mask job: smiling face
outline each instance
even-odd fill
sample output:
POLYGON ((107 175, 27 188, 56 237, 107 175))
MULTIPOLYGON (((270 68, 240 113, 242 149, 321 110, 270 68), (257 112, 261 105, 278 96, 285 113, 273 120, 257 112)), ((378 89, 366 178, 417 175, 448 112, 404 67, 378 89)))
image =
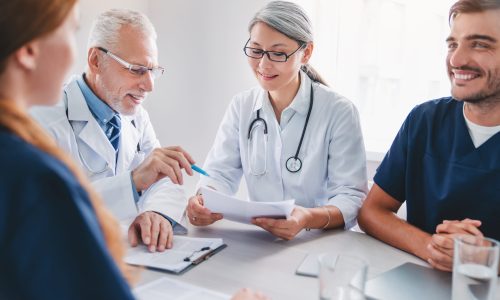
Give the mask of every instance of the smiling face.
MULTIPOLYGON (((299 83, 299 70, 302 64, 306 64, 310 56, 309 46, 299 50, 289 57, 286 62, 279 62, 271 61, 267 55, 259 59, 248 57, 248 63, 262 88, 267 91, 271 92, 281 92, 288 89, 297 90, 299 83)), ((300 48, 300 44, 296 41, 275 30, 266 24, 258 21, 252 28, 250 34, 250 40, 246 46, 267 51, 273 51, 282 52, 289 54, 300 48)))
POLYGON ((447 40, 448 47, 447 64, 448 73, 451 83, 451 91, 452 95, 455 99, 473 103, 477 103, 500 97, 500 10, 489 10, 478 13, 468 13, 458 14, 453 20, 451 26, 451 33, 447 40))
MULTIPOLYGON (((111 108, 123 115, 134 115, 138 107, 146 98, 149 92, 153 91, 154 85, 154 80, 151 73, 147 72, 142 75, 133 74, 119 63, 98 49, 95 48, 91 50, 90 59, 91 70, 95 75, 95 91, 98 97, 105 101, 111 108), (92 55, 99 56, 100 63, 94 66, 92 59, 92 55), (91 51, 95 51, 94 55, 91 51)), ((139 30, 135 28, 125 25, 120 31, 120 36, 117 45, 107 50, 129 63, 149 67, 157 66, 157 49, 155 40, 139 30)))

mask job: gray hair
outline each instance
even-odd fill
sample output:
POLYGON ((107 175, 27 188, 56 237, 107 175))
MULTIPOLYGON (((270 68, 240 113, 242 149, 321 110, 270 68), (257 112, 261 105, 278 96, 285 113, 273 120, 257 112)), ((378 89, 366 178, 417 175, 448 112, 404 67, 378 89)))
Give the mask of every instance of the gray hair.
MULTIPOLYGON (((314 41, 311 22, 304 10, 298 5, 294 3, 286 1, 272 1, 257 12, 249 24, 248 30, 250 32, 257 23, 262 22, 291 39, 297 41, 300 45, 310 43, 314 41)), ((314 81, 322 84, 327 85, 321 77, 310 65, 306 64, 300 68, 314 81)))
POLYGON ((102 13, 95 19, 90 32, 88 43, 88 48, 96 47, 113 48, 118 43, 119 37, 119 32, 122 27, 126 25, 131 26, 141 31, 156 41, 157 35, 153 25, 146 15, 140 12, 126 9, 111 9, 102 13))

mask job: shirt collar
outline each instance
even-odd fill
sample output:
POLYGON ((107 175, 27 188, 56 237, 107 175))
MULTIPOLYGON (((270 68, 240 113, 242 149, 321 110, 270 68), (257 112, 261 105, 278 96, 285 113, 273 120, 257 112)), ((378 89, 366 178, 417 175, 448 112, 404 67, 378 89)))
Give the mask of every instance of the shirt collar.
MULTIPOLYGON (((310 88, 312 83, 311 79, 300 69, 299 74, 301 81, 299 89, 296 95, 289 106, 285 110, 291 109, 300 114, 306 115, 308 111, 309 107, 310 96, 311 88, 310 88)), ((269 100, 268 92, 262 89, 259 97, 258 97, 253 110, 255 112, 263 107, 263 105, 266 101, 270 103, 270 98, 269 100)))
POLYGON ((107 124, 117 113, 94 93, 88 85, 85 80, 85 74, 83 74, 77 78, 77 82, 81 90, 85 100, 92 114, 100 124, 107 124))
POLYGON ((309 107, 311 87, 312 82, 308 75, 307 75, 302 71, 300 71, 301 83, 300 87, 296 95, 289 106, 286 110, 291 109, 300 114, 306 115, 308 111, 309 107))

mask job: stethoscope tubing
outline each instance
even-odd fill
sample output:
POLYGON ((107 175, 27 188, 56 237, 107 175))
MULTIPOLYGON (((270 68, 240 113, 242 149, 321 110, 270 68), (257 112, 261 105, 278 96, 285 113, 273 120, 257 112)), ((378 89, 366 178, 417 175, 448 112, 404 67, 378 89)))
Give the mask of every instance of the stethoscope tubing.
MULTIPOLYGON (((301 136, 296 152, 294 156, 288 158, 285 165, 287 170, 292 173, 295 173, 301 170, 302 166, 302 162, 299 155, 308 125, 313 106, 314 94, 313 88, 313 84, 311 82, 310 95, 310 101, 308 111, 303 129, 301 135, 301 136), (289 163, 294 166, 293 168, 289 166, 289 163)), ((264 134, 267 135, 268 131, 267 123, 264 119, 260 117, 260 109, 258 109, 256 113, 256 118, 250 123, 248 131, 248 139, 250 139, 252 130, 254 125, 258 122, 262 122, 264 125, 264 134)))

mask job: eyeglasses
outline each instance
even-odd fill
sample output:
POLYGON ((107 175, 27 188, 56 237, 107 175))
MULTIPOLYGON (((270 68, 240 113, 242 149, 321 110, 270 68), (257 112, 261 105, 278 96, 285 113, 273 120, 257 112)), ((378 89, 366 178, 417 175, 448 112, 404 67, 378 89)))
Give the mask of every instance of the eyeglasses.
POLYGON ((162 67, 154 67, 150 68, 145 66, 139 65, 131 64, 112 53, 106 49, 102 47, 98 47, 96 48, 102 51, 106 54, 108 55, 120 64, 131 73, 137 76, 141 76, 147 73, 148 71, 151 72, 153 78, 155 79, 159 77, 164 73, 165 69, 162 67))
POLYGON ((246 43, 243 49, 246 56, 256 59, 261 59, 266 54, 269 59, 270 60, 276 62, 285 62, 294 54, 299 50, 303 48, 306 44, 307 43, 302 43, 296 50, 289 54, 285 53, 286 52, 272 51, 265 51, 261 49, 257 48, 247 47, 248 42, 249 44, 250 38, 246 43))

